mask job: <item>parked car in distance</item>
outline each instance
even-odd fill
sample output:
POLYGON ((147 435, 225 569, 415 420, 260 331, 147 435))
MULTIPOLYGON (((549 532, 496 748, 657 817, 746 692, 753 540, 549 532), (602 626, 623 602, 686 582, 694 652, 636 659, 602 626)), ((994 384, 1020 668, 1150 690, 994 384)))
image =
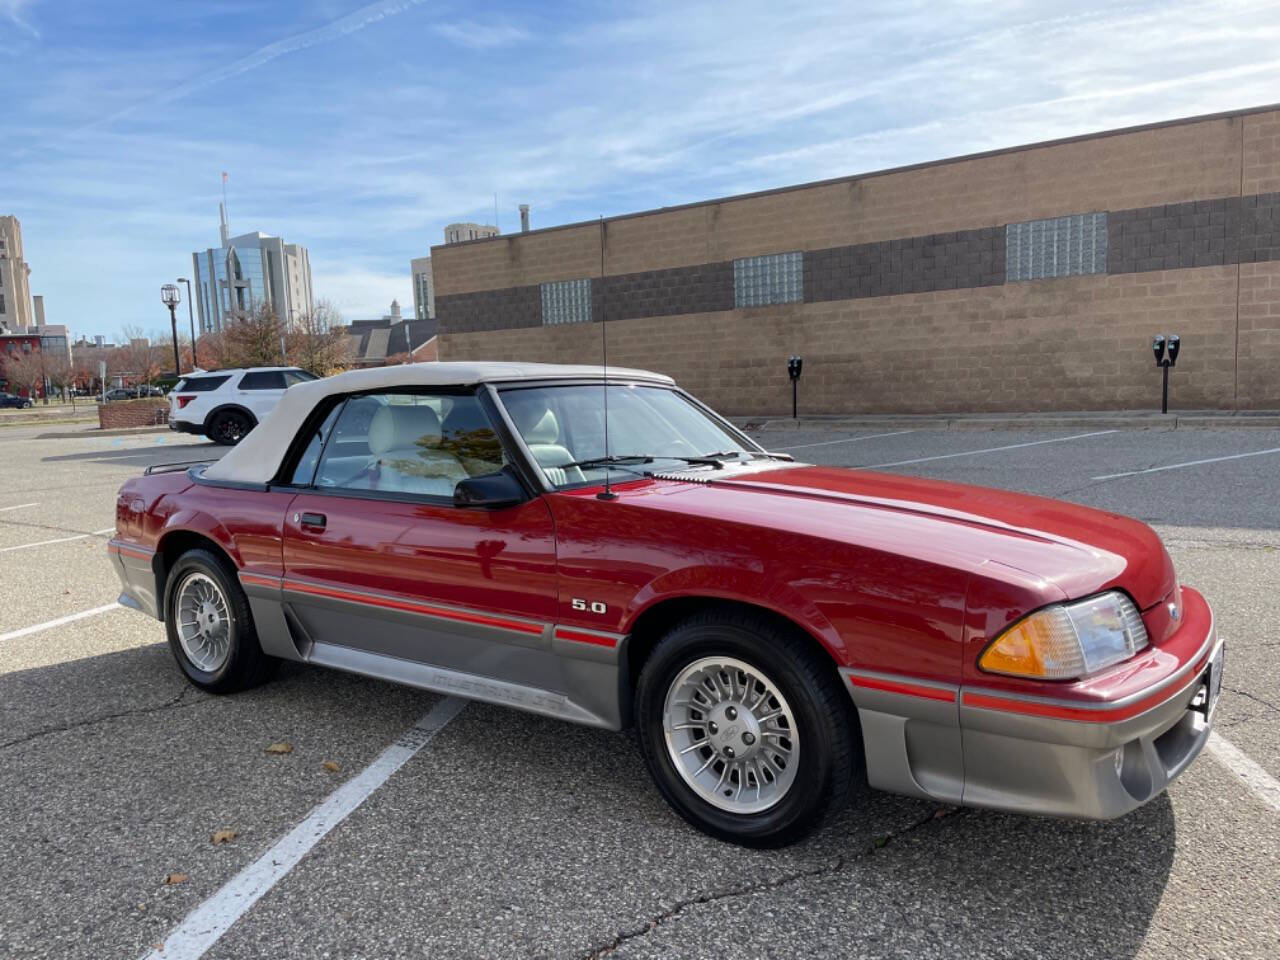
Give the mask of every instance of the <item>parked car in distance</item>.
POLYGON ((295 367, 258 367, 191 373, 178 382, 170 393, 169 426, 171 430, 205 436, 217 444, 236 445, 278 404, 286 389, 294 384, 315 380, 315 375, 295 367))
POLYGON ((1154 798, 1195 759, 1209 737, 1223 678, 1224 649, 1205 598, 1180 581, 1157 533, 1137 520, 1065 502, 908 476, 802 464, 763 448, 659 374, 528 363, 430 363, 361 370, 291 388, 257 429, 216 463, 153 469, 121 487, 109 554, 124 587, 120 602, 163 620, 176 663, 191 683, 216 694, 237 691, 267 679, 276 660, 303 661, 614 730, 634 725, 654 783, 676 811, 703 831, 734 842, 765 847, 794 841, 845 800, 855 783, 942 803, 1064 817, 1115 818, 1154 798))
POLYGON ((0 392, 0 408, 31 408, 32 402, 30 398, 17 395, 6 392, 0 392))
POLYGON ((116 387, 105 392, 104 396, 107 401, 120 401, 136 399, 136 395, 132 387, 116 387))
POLYGON ((138 398, 151 397, 161 397, 165 396, 165 391, 161 388, 157 386, 144 384, 145 385, 139 385, 133 388, 134 396, 138 398))

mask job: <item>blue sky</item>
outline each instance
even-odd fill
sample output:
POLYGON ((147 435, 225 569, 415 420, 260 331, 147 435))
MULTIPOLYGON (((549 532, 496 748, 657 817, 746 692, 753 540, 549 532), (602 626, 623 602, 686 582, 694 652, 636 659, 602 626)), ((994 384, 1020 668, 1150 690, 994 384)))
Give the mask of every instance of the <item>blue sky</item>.
POLYGON ((157 288, 191 269, 191 251, 216 244, 220 172, 227 170, 232 232, 263 230, 309 246, 315 293, 333 300, 348 319, 380 315, 393 297, 410 305, 409 258, 425 255, 450 220, 493 220, 495 192, 503 231, 517 229, 516 204, 530 202, 535 226, 546 226, 1109 128, 1280 101, 1280 4, 1259 2, 1062 3, 821 3, 733 2, 507 4, 420 2, 77 2, 0 0, 0 143, 18 146, 0 157, 0 211, 21 219, 34 293, 44 294, 49 321, 68 323, 74 333, 116 335, 124 325, 167 327, 157 288))

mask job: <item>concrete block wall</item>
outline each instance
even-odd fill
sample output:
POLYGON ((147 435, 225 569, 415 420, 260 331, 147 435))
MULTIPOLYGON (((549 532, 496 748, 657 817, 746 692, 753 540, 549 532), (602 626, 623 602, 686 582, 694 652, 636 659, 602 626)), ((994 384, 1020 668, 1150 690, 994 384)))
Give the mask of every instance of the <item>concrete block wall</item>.
POLYGON ((542 325, 539 283, 592 277, 592 319, 608 316, 610 361, 664 371, 728 414, 769 414, 790 408, 784 358, 793 352, 806 356, 801 408, 816 413, 1149 409, 1158 401, 1159 376, 1149 350, 1154 333, 1179 333, 1185 346, 1172 379, 1173 408, 1280 409, 1280 255, 1280 109, 1267 109, 1170 123, 589 223, 434 249, 442 358, 599 362, 600 329, 593 323, 542 325), (1105 273, 1011 282, 1006 276, 1005 231, 1009 223, 1098 211, 1107 215, 1105 273), (803 253, 803 302, 734 308, 733 259, 794 251, 803 253))

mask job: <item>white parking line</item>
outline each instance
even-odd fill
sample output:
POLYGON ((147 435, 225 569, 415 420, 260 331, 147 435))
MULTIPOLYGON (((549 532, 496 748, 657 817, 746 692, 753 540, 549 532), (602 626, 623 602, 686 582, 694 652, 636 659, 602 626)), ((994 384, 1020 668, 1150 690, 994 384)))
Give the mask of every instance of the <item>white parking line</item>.
POLYGON ((862 469, 875 469, 884 467, 913 464, 953 458, 983 454, 1039 445, 1065 442, 1073 440, 1119 433, 1117 429, 1113 429, 1079 434, 1063 437, 968 451, 863 466, 862 469))
POLYGON ((9 506, 4 507, 0 507, 0 512, 4 512, 37 506, 39 505, 39 502, 31 502, 33 503, 28 503, 9 506))
POLYGON ((1211 734, 1207 745, 1210 752, 1233 773, 1237 775, 1252 792, 1273 809, 1280 813, 1280 783, 1249 757, 1215 731, 1211 734))
POLYGON ((0 553, 4 553, 42 546, 75 541, 114 532, 114 527, 88 533, 66 537, 0 548, 0 553))
POLYGON ((836 444, 840 444, 885 437, 907 434, 916 431, 910 430, 899 431, 832 440, 788 446, 771 448, 780 451, 787 451, 836 444))
POLYGON ((120 606, 116 601, 102 606, 82 611, 42 623, 12 631, 0 635, 0 642, 15 639, 110 611, 120 606))
POLYGON ((469 701, 448 696, 439 702, 413 727, 408 730, 359 774, 341 786, 311 811, 303 821, 194 910, 167 936, 161 946, 145 955, 144 960, 197 960, 246 912, 299 862, 319 842, 459 714, 469 701))
POLYGON ((1100 481, 1121 478, 1178 469, 1219 462, 1272 454, 1280 453, 1280 447, 1263 450, 1204 459, 1155 467, 1139 470, 1092 477, 1091 480, 1100 481))

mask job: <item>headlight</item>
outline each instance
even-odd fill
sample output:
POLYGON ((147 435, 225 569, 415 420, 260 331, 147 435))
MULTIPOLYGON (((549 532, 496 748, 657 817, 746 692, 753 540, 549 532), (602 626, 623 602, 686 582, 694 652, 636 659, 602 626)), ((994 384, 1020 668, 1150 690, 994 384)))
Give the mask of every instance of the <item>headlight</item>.
POLYGON ((979 668, 992 673, 1052 680, 1081 678, 1127 659, 1148 645, 1148 637, 1138 609, 1127 596, 1118 592, 1111 592, 1071 604, 1049 606, 1031 614, 1004 632, 983 651, 978 662, 979 668))

